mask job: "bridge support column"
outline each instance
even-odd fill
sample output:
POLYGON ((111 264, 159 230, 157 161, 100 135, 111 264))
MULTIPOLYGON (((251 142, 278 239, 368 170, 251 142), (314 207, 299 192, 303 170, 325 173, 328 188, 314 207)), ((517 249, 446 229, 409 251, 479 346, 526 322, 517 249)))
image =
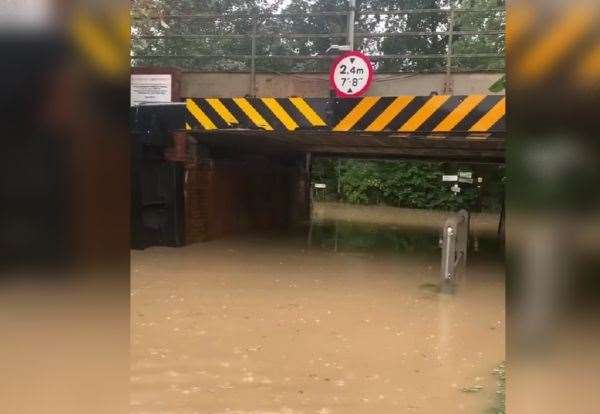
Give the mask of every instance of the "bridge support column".
POLYGON ((291 194, 290 199, 289 213, 290 223, 293 226, 302 224, 310 221, 311 213, 311 193, 310 189, 311 181, 311 153, 304 156, 298 163, 290 177, 290 190, 291 194))

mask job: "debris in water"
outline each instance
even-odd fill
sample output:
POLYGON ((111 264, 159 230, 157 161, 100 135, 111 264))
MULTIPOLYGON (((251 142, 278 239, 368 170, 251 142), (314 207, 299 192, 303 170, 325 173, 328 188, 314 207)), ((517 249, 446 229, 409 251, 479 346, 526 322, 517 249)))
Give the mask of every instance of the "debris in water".
POLYGON ((482 385, 476 385, 469 387, 465 387, 461 389, 462 392, 469 393, 476 393, 480 391, 484 388, 482 385))

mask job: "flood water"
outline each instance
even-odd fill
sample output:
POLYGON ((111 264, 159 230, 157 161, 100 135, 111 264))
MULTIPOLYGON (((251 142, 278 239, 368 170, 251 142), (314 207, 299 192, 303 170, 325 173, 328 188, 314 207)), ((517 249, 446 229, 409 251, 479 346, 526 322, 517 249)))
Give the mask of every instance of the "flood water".
POLYGON ((296 414, 303 413, 487 413, 497 405, 496 380, 491 371, 504 360, 504 265, 495 240, 483 237, 479 253, 471 253, 468 272, 453 295, 438 293, 440 252, 437 233, 433 228, 421 229, 351 223, 346 221, 317 220, 310 231, 238 236, 177 249, 155 248, 132 252, 132 413, 296 414))

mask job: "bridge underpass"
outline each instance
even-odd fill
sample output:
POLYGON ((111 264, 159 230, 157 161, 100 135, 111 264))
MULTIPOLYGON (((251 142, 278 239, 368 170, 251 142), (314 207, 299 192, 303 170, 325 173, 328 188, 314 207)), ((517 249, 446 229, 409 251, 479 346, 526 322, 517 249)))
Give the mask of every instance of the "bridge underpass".
POLYGON ((308 220, 310 212, 310 161, 312 156, 327 156, 398 159, 412 159, 480 163, 502 163, 504 159, 505 97, 498 95, 447 95, 407 96, 393 97, 370 97, 350 99, 318 98, 189 98, 182 104, 140 106, 134 112, 134 123, 138 131, 136 165, 149 164, 143 154, 152 148, 154 173, 149 175, 139 170, 135 187, 150 193, 145 195, 138 191, 134 201, 135 240, 149 239, 143 245, 161 244, 178 245, 212 238, 241 231, 246 228, 290 225, 308 220), (169 193, 167 204, 160 205, 157 184, 166 179, 172 184, 160 190, 169 193), (146 236, 138 237, 143 228, 161 229, 155 233, 154 242, 146 236), (245 216, 249 223, 241 224, 240 216, 245 216), (264 189, 264 183, 270 183, 270 192, 264 189), (170 178, 160 178, 160 173, 170 178))
MULTIPOLYGON (((202 129, 202 122, 186 110, 174 124, 190 126, 173 128, 170 139, 148 138, 140 153, 138 173, 155 172, 145 186, 147 201, 155 200, 152 182, 165 194, 175 187, 180 213, 173 213, 173 227, 180 217, 181 239, 164 234, 161 243, 180 248, 154 247, 132 252, 132 412, 184 412, 300 414, 304 413, 425 412, 483 412, 496 404, 496 378, 489 373, 504 359, 504 266, 495 252, 484 251, 470 256, 468 280, 453 297, 438 294, 440 252, 437 246, 438 229, 446 214, 378 207, 354 208, 327 203, 310 203, 311 160, 324 156, 499 163, 504 160, 502 132, 470 134, 381 132, 314 130, 265 130, 249 123, 245 128, 202 129)), ((494 239, 496 224, 492 216, 475 217, 473 228, 494 239)), ((216 127, 219 121, 201 101, 199 106, 216 127)), ((156 214, 144 218, 159 223, 155 205, 147 204, 156 214)), ((251 122, 231 109, 237 121, 251 122)), ((277 121, 261 112, 272 127, 277 121)))
MULTIPOLYGON (((377 412, 483 412, 496 404, 495 379, 490 373, 504 358, 504 264, 496 249, 470 255, 468 278, 453 297, 438 294, 440 252, 437 246, 438 228, 446 213, 419 212, 376 206, 365 208, 311 202, 311 162, 318 157, 383 158, 472 163, 502 163, 504 159, 504 97, 431 95, 349 100, 312 99, 196 98, 177 105, 143 107, 133 114, 138 133, 134 136, 134 242, 141 228, 150 235, 136 239, 140 247, 155 246, 132 254, 132 402, 135 413, 145 411, 268 413, 363 413, 367 409, 377 412), (175 249, 156 245, 179 246, 175 249)), ((497 216, 475 216, 472 229, 495 238, 497 216)))
MULTIPOLYGON (((424 32, 418 15, 434 10, 410 10, 408 15, 392 10, 354 10, 342 8, 331 13, 319 10, 252 16, 241 12, 194 15, 187 30, 147 31, 148 17, 138 17, 132 59, 146 73, 152 73, 151 65, 175 65, 191 72, 173 72, 174 106, 168 109, 144 106, 134 117, 142 120, 136 156, 140 221, 169 230, 151 240, 154 247, 132 253, 132 377, 132 401, 135 413, 168 411, 246 414, 285 414, 486 412, 496 404, 495 378, 489 374, 504 358, 504 267, 496 251, 469 255, 469 277, 454 296, 438 295, 440 253, 437 233, 447 214, 379 206, 357 206, 311 200, 311 168, 327 157, 445 162, 460 165, 504 162, 504 100, 487 92, 503 73, 454 73, 475 68, 502 68, 503 50, 487 50, 482 54, 460 49, 462 39, 495 39, 503 44, 503 25, 497 27, 465 27, 459 16, 472 16, 473 8, 439 8, 440 22, 424 32), (387 42, 397 37, 399 48, 381 50, 372 57, 378 72, 364 100, 332 100, 327 73, 305 73, 325 69, 334 57, 315 45, 318 39, 372 52, 372 38, 387 42), (350 31, 354 13, 398 21, 398 29, 350 31), (447 45, 433 55, 408 54, 403 45, 407 36, 447 45), (310 21, 320 14, 328 22, 318 34, 282 23, 281 18, 310 21), (305 56, 295 49, 274 55, 274 43, 311 46, 305 56), (243 39, 240 49, 220 46, 220 39, 243 39), (204 44, 214 43, 219 54, 198 55, 204 44), (157 202, 161 197, 172 200, 162 214, 157 202), (409 31, 403 22, 416 18, 420 25, 409 31), (157 52, 163 48, 184 43, 185 49, 157 52), (443 73, 407 73, 425 71, 424 66, 443 73), (225 21, 224 34, 212 32, 225 21), (222 69, 223 73, 202 73, 222 69)), ((472 229, 496 236, 497 217, 475 217, 472 229)), ((189 14, 166 20, 170 27, 187 26, 189 14)), ((492 19, 503 15, 503 9, 482 13, 492 19)))

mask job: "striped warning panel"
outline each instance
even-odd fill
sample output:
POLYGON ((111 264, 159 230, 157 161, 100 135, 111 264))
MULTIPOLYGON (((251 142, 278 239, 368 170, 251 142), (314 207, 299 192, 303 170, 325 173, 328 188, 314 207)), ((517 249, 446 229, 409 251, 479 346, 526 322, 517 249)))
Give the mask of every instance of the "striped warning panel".
POLYGON ((327 120, 327 109, 330 103, 325 99, 311 99, 299 98, 224 98, 186 99, 186 105, 187 111, 186 128, 194 130, 214 130, 234 128, 241 129, 256 129, 268 131, 285 131, 289 132, 301 129, 306 130, 328 128, 327 120))
POLYGON ((284 132, 291 132, 299 130, 326 130, 334 132, 405 133, 458 133, 463 134, 505 132, 505 97, 494 95, 476 95, 462 96, 437 95, 429 96, 369 97, 345 99, 307 98, 226 98, 186 99, 187 116, 186 128, 190 130, 208 131, 232 128, 284 132))

